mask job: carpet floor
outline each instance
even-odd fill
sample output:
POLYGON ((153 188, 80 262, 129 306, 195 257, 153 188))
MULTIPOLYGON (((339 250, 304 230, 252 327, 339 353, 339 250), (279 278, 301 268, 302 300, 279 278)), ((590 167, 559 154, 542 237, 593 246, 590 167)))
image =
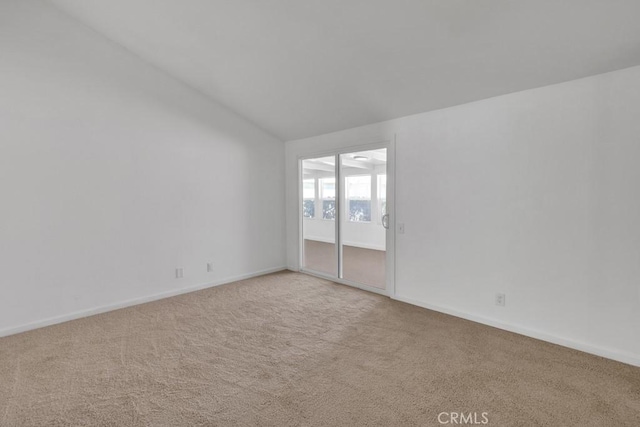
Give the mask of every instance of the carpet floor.
POLYGON ((282 272, 64 323, 0 339, 0 425, 5 426, 353 426, 439 426, 439 420, 452 422, 449 413, 475 414, 478 424, 486 419, 491 426, 640 426, 640 369, 399 302, 381 296, 300 274, 282 272))

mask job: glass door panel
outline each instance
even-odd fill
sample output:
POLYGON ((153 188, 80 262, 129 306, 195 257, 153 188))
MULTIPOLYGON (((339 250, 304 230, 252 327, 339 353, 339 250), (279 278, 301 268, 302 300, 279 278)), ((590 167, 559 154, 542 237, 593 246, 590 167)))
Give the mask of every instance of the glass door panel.
POLYGON ((371 150, 341 154, 339 174, 341 183, 339 194, 341 195, 340 212, 340 278, 381 289, 386 289, 386 240, 388 221, 386 205, 387 148, 371 150))
POLYGON ((302 160, 302 253, 303 268, 310 271, 326 274, 338 278, 338 262, 336 238, 337 205, 336 170, 336 156, 302 160))

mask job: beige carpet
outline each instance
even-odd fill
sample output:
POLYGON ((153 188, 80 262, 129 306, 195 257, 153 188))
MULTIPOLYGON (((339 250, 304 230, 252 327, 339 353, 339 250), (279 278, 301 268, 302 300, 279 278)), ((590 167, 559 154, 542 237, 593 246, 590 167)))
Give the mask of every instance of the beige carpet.
POLYGON ((157 426, 225 425, 254 426, 324 425, 343 426, 437 426, 439 412, 468 412, 488 413, 489 426, 640 426, 640 369, 390 300, 388 298, 295 273, 278 273, 0 339, 0 426, 64 426, 68 425, 157 426))

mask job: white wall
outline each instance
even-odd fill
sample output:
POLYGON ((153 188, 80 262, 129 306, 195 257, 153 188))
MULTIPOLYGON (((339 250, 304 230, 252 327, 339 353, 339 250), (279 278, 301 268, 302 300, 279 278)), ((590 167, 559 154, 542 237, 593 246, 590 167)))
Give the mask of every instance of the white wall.
POLYGON ((78 23, 47 4, 34 1, 10 0, 0 2, 0 287, 0 335, 118 305, 164 293, 172 293, 284 266, 284 144, 78 23), (174 279, 174 268, 184 267, 184 279, 174 279), (209 260, 215 263, 214 273, 205 272, 209 260))
POLYGON ((376 142, 396 136, 396 222, 405 222, 406 234, 396 236, 396 298, 631 363, 640 364, 640 67, 629 69, 316 137, 287 143, 287 243, 289 268, 298 269, 298 242, 297 157, 335 148, 376 142), (493 305, 497 292, 506 293, 506 307, 493 305))

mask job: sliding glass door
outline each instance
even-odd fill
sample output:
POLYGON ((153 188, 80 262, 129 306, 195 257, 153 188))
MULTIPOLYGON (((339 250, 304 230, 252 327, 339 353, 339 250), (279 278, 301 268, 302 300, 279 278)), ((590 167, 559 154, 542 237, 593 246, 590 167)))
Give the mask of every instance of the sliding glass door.
POLYGON ((330 277, 346 283, 381 291, 387 290, 389 281, 387 247, 387 241, 392 230, 389 229, 387 148, 376 148, 301 160, 301 225, 302 270, 330 277))

